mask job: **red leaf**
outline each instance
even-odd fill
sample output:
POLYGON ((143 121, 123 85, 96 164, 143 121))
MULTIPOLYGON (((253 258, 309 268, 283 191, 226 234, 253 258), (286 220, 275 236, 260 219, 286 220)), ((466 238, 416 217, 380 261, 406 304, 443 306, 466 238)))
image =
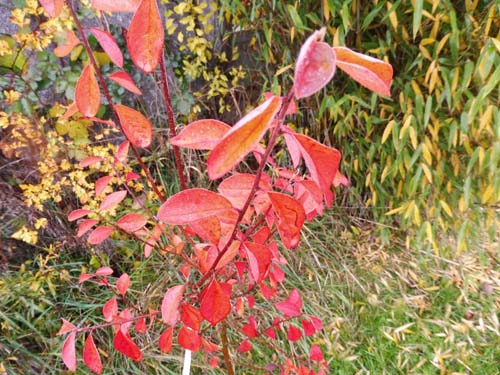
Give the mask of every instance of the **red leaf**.
POLYGON ((297 341, 302 337, 302 333, 300 329, 297 327, 293 325, 289 325, 288 330, 287 337, 289 341, 293 342, 297 341))
POLYGON ((114 192, 110 194, 104 198, 100 205, 99 210, 103 211, 108 210, 114 207, 124 200, 127 194, 127 190, 119 190, 121 191, 114 192))
POLYGON ((97 10, 109 12, 135 12, 139 4, 140 0, 92 0, 92 7, 97 10))
POLYGON ((232 128, 225 123, 214 119, 205 119, 193 122, 184 127, 178 135, 170 139, 169 142, 173 145, 186 148, 201 150, 212 150, 226 133, 232 128))
POLYGON ((64 341, 62 349, 61 354, 62 359, 67 368, 71 371, 76 371, 76 355, 75 344, 76 332, 72 332, 74 333, 69 334, 65 341, 64 341))
POLYGON ((210 359, 209 363, 210 367, 214 369, 219 367, 218 366, 219 358, 215 356, 212 356, 210 359))
POLYGON ((324 360, 323 354, 319 346, 315 345, 312 345, 310 349, 310 355, 309 357, 311 360, 320 362, 324 360))
POLYGON ((57 333, 56 335, 58 336, 72 331, 77 328, 77 327, 68 321, 63 318, 62 319, 62 325, 60 329, 57 333))
POLYGON ((79 166, 82 168, 95 164, 104 160, 104 158, 96 156, 90 156, 80 161, 79 166))
POLYGON ((276 308, 283 313, 285 317, 295 317, 300 315, 302 306, 302 300, 300 295, 297 289, 293 289, 288 297, 285 301, 279 302, 275 304, 276 308))
POLYGON ((90 230, 93 226, 99 222, 99 220, 91 219, 88 219, 84 220, 80 223, 78 228, 77 237, 81 237, 82 236, 90 230))
POLYGON ((146 73, 150 73, 155 70, 163 50, 164 35, 163 26, 156 0, 142 0, 131 21, 127 35, 127 44, 130 55, 135 65, 146 73))
POLYGON ((301 48, 296 64, 294 79, 294 85, 295 97, 298 99, 307 97, 315 93, 325 86, 332 78, 335 72, 335 54, 329 45, 323 42, 326 29, 324 28, 314 32, 306 41, 301 48))
POLYGON ((122 330, 118 330, 115 336, 113 341, 113 345, 116 350, 137 362, 142 360, 143 356, 141 351, 139 347, 134 343, 129 335, 122 332, 122 330))
POLYGON ((230 297, 231 293, 228 294, 218 282, 214 278, 206 289, 202 293, 202 298, 200 306, 200 311, 203 317, 213 325, 214 325, 226 318, 226 316, 230 313, 231 309, 230 297))
POLYGON ((317 331, 319 331, 323 329, 323 325, 322 320, 314 316, 310 316, 311 321, 317 331))
POLYGON ((149 146, 152 141, 152 125, 141 113, 133 109, 123 105, 115 105, 114 107, 118 115, 122 129, 128 141, 135 146, 144 148, 149 146))
POLYGON ((250 338, 256 337, 258 335, 257 326, 255 320, 256 319, 252 316, 248 318, 249 322, 246 325, 242 327, 241 332, 250 338))
POLYGON ((337 66, 346 73, 363 86, 378 94, 385 96, 390 96, 390 88, 392 81, 393 73, 393 69, 390 64, 378 59, 362 54, 353 51, 345 47, 333 47, 337 60, 337 66))
POLYGON ((247 340, 243 340, 245 341, 242 341, 238 348, 237 347, 238 352, 245 353, 253 349, 253 347, 251 343, 247 340))
MULTIPOLYGON (((130 142, 128 141, 123 141, 118 147, 115 156, 115 163, 120 162, 122 163, 126 161, 129 150, 130 142)), ((133 172, 129 172, 127 173, 131 173, 133 172)))
POLYGON ((249 242, 245 242, 244 247, 252 276, 255 282, 260 282, 264 276, 267 272, 270 264, 272 255, 270 250, 265 246, 261 244, 249 242))
POLYGON ((187 327, 182 326, 178 333, 178 343, 185 349, 190 350, 194 352, 199 351, 201 347, 201 336, 195 331, 187 327))
POLYGON ((307 320, 302 320, 301 323, 302 323, 302 327, 304 331, 305 335, 309 337, 314 335, 316 333, 316 329, 312 323, 313 322, 311 322, 307 320))
MULTIPOLYGON (((218 191, 231 202, 234 207, 241 210, 249 196, 255 180, 255 175, 249 174, 236 174, 223 180, 218 187, 218 191)), ((268 181, 262 179, 259 183, 259 188, 264 191, 270 191, 272 188, 268 181)))
POLYGON ((104 317, 107 322, 111 322, 112 321, 114 317, 118 315, 118 305, 116 297, 113 297, 105 303, 102 310, 103 310, 103 315, 104 317))
POLYGON ((220 195, 208 190, 199 188, 195 188, 182 191, 170 197, 159 209, 157 217, 164 223, 175 225, 181 225, 204 219, 209 217, 223 215, 233 207, 227 199, 220 195))
POLYGON ((173 330, 173 326, 171 326, 163 331, 159 338, 158 344, 160 349, 162 353, 168 353, 171 351, 172 347, 173 330))
POLYGON ((97 114, 101 102, 101 98, 98 83, 96 79, 92 65, 88 64, 83 70, 76 85, 75 92, 75 101, 79 111, 84 117, 93 117, 97 114))
POLYGON ((123 67, 123 55, 114 38, 109 32, 95 28, 90 28, 90 30, 94 35, 103 49, 110 58, 115 64, 121 68, 123 67))
POLYGON ((305 212, 303 206, 294 198, 285 194, 274 192, 267 192, 271 202, 275 213, 278 219, 277 226, 280 237, 285 247, 292 249, 298 246, 300 239, 300 234, 302 226, 305 220, 305 212))
POLYGON ((112 275, 114 271, 113 270, 112 268, 105 266, 98 268, 95 273, 96 275, 103 276, 107 276, 112 275))
POLYGON ((88 215, 91 211, 86 209, 77 209, 70 212, 70 214, 68 216, 68 221, 73 222, 71 221, 76 221, 76 220, 88 215))
POLYGON ((178 285, 168 289, 162 301, 161 310, 162 315, 162 319, 165 324, 173 325, 177 322, 179 313, 178 309, 182 298, 183 293, 185 289, 185 284, 181 285, 178 285))
POLYGON ((123 71, 119 71, 119 72, 112 73, 109 78, 124 88, 135 94, 142 95, 142 94, 141 90, 137 87, 132 79, 127 73, 123 71))
POLYGON ((277 335, 275 329, 272 327, 269 328, 264 331, 264 333, 265 335, 272 339, 276 339, 277 337, 277 335))
POLYGON ((54 48, 54 53, 56 56, 61 58, 66 56, 71 53, 74 47, 81 43, 77 36, 75 34, 70 28, 66 33, 65 43, 58 46, 58 47, 54 48))
POLYGON ((144 227, 147 222, 147 220, 143 215, 135 213, 129 213, 120 218, 116 223, 118 227, 128 232, 135 232, 144 227))
POLYGON ((279 110, 282 102, 281 98, 274 96, 253 110, 236 123, 226 134, 212 151, 209 156, 207 164, 207 168, 210 179, 216 179, 221 177, 228 172, 246 156, 259 142, 267 130, 271 125, 275 116, 279 110))
POLYGON ((79 275, 79 279, 78 283, 80 284, 95 277, 95 275, 94 274, 90 274, 84 273, 79 275))
POLYGON ((62 10, 64 2, 64 0, 40 0, 41 5, 50 17, 55 18, 53 17, 58 17, 62 10))
POLYGON ((306 213, 307 220, 312 220, 317 214, 322 215, 324 207, 323 204, 323 192, 315 181, 307 180, 302 181, 296 181, 294 188, 294 195, 297 200, 302 204, 306 213))
POLYGON ((203 322, 203 318, 199 310, 193 306, 184 303, 181 307, 181 321, 188 327, 196 331, 200 331, 201 323, 203 322))
POLYGON ((130 286, 130 278, 128 274, 127 273, 123 273, 118 279, 116 283, 116 286, 118 291, 121 295, 125 295, 130 286))
POLYGON ((98 374, 102 374, 102 364, 101 360, 100 355, 95 344, 91 333, 89 333, 84 346, 83 351, 83 358, 84 362, 89 369, 94 372, 98 374))
POLYGON ((136 322, 134 326, 135 331, 138 333, 143 334, 147 332, 147 330, 146 321, 144 317, 140 317, 136 322))
POLYGON ((337 171, 337 172, 334 178, 333 185, 336 187, 343 185, 347 187, 351 186, 350 185, 350 183, 346 176, 345 176, 341 173, 337 171))
POLYGON ((113 178, 112 176, 101 176, 95 183, 95 192, 97 196, 101 195, 101 194, 106 188, 109 184, 113 178))
POLYGON ((111 235, 114 230, 113 228, 105 226, 99 226, 91 232, 87 240, 90 244, 95 245, 99 244, 105 240, 111 235))
POLYGON ((331 205, 332 195, 330 188, 337 173, 341 157, 341 155, 339 151, 333 148, 328 147, 307 136, 299 134, 294 134, 295 139, 299 142, 304 160, 313 180, 318 184, 325 195, 328 207, 331 205))

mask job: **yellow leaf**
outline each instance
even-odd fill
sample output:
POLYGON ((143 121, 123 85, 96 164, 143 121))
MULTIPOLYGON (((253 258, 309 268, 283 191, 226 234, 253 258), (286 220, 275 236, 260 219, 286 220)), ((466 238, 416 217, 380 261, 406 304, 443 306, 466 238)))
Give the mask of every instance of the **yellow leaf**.
POLYGON ((484 204, 489 203, 489 202, 492 197, 494 193, 494 188, 492 185, 488 185, 481 197, 481 202, 484 204))
POLYGON ((381 144, 384 144, 392 132, 392 130, 395 124, 395 120, 391 120, 387 125, 382 136, 381 144))
POLYGON ((404 205, 397 208, 391 210, 384 214, 387 216, 389 216, 397 214, 403 211, 406 207, 406 205, 404 205))
POLYGON ((409 130, 410 141, 414 150, 416 150, 418 146, 417 138, 415 129, 411 126, 410 125, 409 130))
POLYGON ((453 213, 450 207, 445 201, 441 200, 439 201, 441 206, 445 212, 449 217, 453 217, 453 213))
POLYGON ((427 179, 430 184, 434 183, 433 182, 432 174, 430 168, 425 164, 421 164, 422 168, 427 179))

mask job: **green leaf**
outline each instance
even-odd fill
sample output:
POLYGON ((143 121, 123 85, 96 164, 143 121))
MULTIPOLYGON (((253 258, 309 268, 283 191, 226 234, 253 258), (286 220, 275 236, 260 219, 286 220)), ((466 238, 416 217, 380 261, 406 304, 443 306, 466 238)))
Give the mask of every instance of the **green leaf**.
POLYGON ((422 16, 423 6, 424 0, 415 0, 414 6, 413 21, 413 39, 415 39, 420 26, 422 16))

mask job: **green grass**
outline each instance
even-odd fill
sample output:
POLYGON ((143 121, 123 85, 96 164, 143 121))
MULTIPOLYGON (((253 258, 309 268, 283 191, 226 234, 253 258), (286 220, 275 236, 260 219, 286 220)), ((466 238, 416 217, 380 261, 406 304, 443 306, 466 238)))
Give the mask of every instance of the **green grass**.
MULTIPOLYGON (((304 311, 322 318, 325 329, 312 340, 322 346, 332 374, 469 374, 490 375, 499 374, 498 359, 500 355, 500 327, 497 319, 500 306, 500 275, 494 252, 485 244, 454 259, 444 259, 416 248, 407 249, 395 233, 391 244, 383 245, 373 235, 373 228, 346 219, 335 212, 331 212, 321 220, 309 224, 304 234, 302 244, 297 250, 284 252, 289 263, 286 289, 299 288, 304 299, 304 311)), ((62 252, 42 254, 22 272, 7 272, 0 277, 0 364, 7 374, 30 373, 59 374, 64 367, 59 356, 63 338, 54 336, 60 325, 60 318, 65 317, 76 324, 100 323, 100 307, 110 293, 90 284, 78 287, 77 278, 83 266, 96 259, 85 253, 62 252)), ((143 338, 140 345, 145 347, 145 360, 137 365, 112 349, 112 330, 101 330, 95 333, 105 365, 105 374, 141 373, 156 374, 179 374, 183 351, 177 349, 170 355, 161 355, 156 347, 156 333, 143 338)), ((143 263, 138 263, 133 248, 114 255, 111 261, 119 262, 122 272, 127 272, 132 276, 134 298, 139 302, 146 298, 159 303, 166 280, 161 276, 168 273, 168 264, 160 257, 153 257, 143 263)), ((242 355, 232 348, 241 374, 251 374, 271 361, 272 351, 264 346, 257 345, 253 353, 242 355)), ((202 354, 194 357, 193 374, 223 373, 209 370, 202 354)), ((276 343, 281 349, 307 353, 308 343, 303 341, 291 344, 283 340, 276 343)), ((87 370, 80 360, 77 374, 88 374, 87 370)), ((82 348, 84 338, 80 338, 76 347, 82 348)))

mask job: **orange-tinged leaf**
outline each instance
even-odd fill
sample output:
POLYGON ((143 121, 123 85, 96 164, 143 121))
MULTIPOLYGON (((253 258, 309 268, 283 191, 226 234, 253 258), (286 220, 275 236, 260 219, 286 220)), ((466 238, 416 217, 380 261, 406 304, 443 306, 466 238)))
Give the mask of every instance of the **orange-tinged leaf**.
POLYGON ((190 228, 202 239, 216 245, 218 244, 221 236, 221 228, 219 219, 216 217, 209 217, 189 223, 190 228))
POLYGON ((103 157, 95 156, 90 156, 80 161, 79 166, 82 168, 86 168, 84 167, 90 166, 99 162, 103 161, 104 159, 103 157))
POLYGON ((333 47, 337 60, 337 66, 346 73, 363 86, 378 94, 385 96, 390 96, 390 88, 392 81, 393 73, 393 69, 391 65, 381 60, 362 54, 353 51, 345 47, 333 47))
POLYGON ((301 152, 313 180, 319 185, 325 196, 328 206, 330 206, 333 198, 330 188, 333 182, 339 166, 341 155, 339 151, 324 145, 307 136, 299 134, 294 134, 295 139, 298 141, 301 147, 301 152))
POLYGON ((178 333, 178 343, 185 349, 195 352, 200 350, 202 344, 201 340, 201 336, 195 331, 187 327, 183 326, 178 333))
POLYGON ((171 326, 164 330, 160 336, 158 341, 159 347, 162 353, 168 353, 171 351, 172 347, 173 331, 173 327, 171 326))
POLYGON ((157 217, 164 223, 174 225, 179 225, 188 224, 192 222, 214 216, 224 215, 227 211, 232 209, 231 202, 219 194, 208 190, 199 188, 195 188, 182 191, 170 197, 159 209, 157 217))
POLYGON ((137 87, 132 79, 127 73, 123 71, 118 71, 120 72, 115 72, 111 74, 109 78, 124 88, 135 94, 142 95, 142 94, 141 90, 137 87))
POLYGON ((162 301, 161 309, 162 319, 164 323, 173 326, 177 322, 179 315, 179 305, 182 299, 183 294, 185 289, 185 285, 183 284, 169 288, 166 293, 162 301))
POLYGON ((74 333, 69 334, 65 341, 64 341, 62 349, 61 354, 62 359, 67 368, 71 371, 76 371, 76 355, 75 344, 76 332, 72 332, 74 333))
POLYGON ((157 0, 142 0, 131 21, 127 35, 127 44, 130 55, 135 65, 146 73, 150 73, 155 70, 160 58, 160 55, 163 51, 164 34, 162 22, 157 4, 157 0))
POLYGON ((259 142, 267 130, 271 125, 275 116, 280 109, 282 101, 279 97, 273 96, 239 120, 214 148, 208 157, 207 168, 210 179, 216 179, 221 177, 228 172, 246 156, 259 142))
POLYGON ((144 227, 147 222, 147 220, 143 215, 135 213, 129 213, 120 218, 116 223, 118 227, 128 232, 135 232, 144 227))
POLYGON ((126 161, 128 154, 130 146, 130 142, 128 141, 123 141, 118 147, 116 151, 115 158, 115 163, 120 162, 122 163, 126 161))
MULTIPOLYGON (((236 174, 227 178, 220 183, 218 187, 218 191, 232 203, 235 208, 242 209, 252 189, 255 179, 255 175, 249 174, 236 174)), ((259 188, 264 191, 270 191, 272 188, 269 182, 263 179, 259 183, 259 188)))
POLYGON ((130 278, 128 274, 127 273, 123 273, 118 279, 116 283, 116 287, 118 291, 122 296, 125 295, 128 290, 130 286, 130 278))
POLYGON ((112 234, 113 230, 113 228, 105 226, 99 226, 91 232, 87 240, 90 244, 95 245, 99 244, 105 240, 112 234))
POLYGON ((135 12, 138 6, 139 6, 140 0, 92 0, 92 7, 97 10, 109 12, 135 12))
POLYGON ((114 192, 106 196, 103 200, 100 205, 99 210, 103 211, 108 210, 114 207, 124 200, 127 194, 127 190, 119 190, 121 191, 114 192))
POLYGON ((84 362, 89 369, 97 374, 102 374, 102 364, 100 356, 92 336, 92 333, 89 333, 84 346, 83 351, 83 358, 84 362))
MULTIPOLYGON (((205 319, 213 325, 215 325, 227 317, 231 310, 230 295, 214 278, 206 289, 202 293, 202 298, 200 306, 200 312, 205 319)), ((230 284, 226 284, 231 288, 230 284)))
POLYGON ((219 261, 219 262, 216 267, 216 271, 217 270, 222 268, 231 262, 238 253, 238 252, 240 245, 240 241, 234 240, 231 244, 226 251, 219 261))
POLYGON ((147 147, 151 144, 152 138, 152 125, 141 113, 129 107, 122 105, 115 105, 115 109, 117 113, 124 133, 130 143, 137 147, 147 147))
POLYGON ((113 341, 113 345, 116 350, 137 362, 142 360, 143 355, 140 349, 137 345, 131 338, 129 334, 125 334, 119 329, 115 336, 113 341))
POLYGON ((77 209, 70 212, 70 214, 68 216, 68 221, 70 221, 71 222, 88 215, 92 211, 85 209, 77 209))
POLYGON ((71 53, 74 47, 81 43, 80 41, 75 34, 70 28, 66 33, 65 43, 55 48, 54 49, 54 53, 56 56, 61 58, 66 56, 71 53))
POLYGON ((101 102, 101 98, 99 88, 92 65, 88 64, 83 70, 76 85, 75 92, 75 101, 79 111, 84 117, 93 117, 97 114, 101 102))
POLYGON ((306 41, 301 48, 296 64, 294 76, 294 90, 296 99, 304 98, 314 94, 322 88, 331 80, 335 73, 335 69, 336 63, 335 58, 335 54, 329 45, 323 41, 326 29, 324 28, 314 32, 306 41))
POLYGON ((123 67, 123 55, 114 38, 109 32, 100 29, 94 28, 89 28, 94 35, 103 49, 110 58, 115 64, 121 68, 123 67))
POLYGON ((169 142, 173 145, 186 148, 201 150, 212 150, 222 138, 231 128, 229 125, 221 121, 210 119, 203 119, 191 123, 184 127, 178 135, 170 139, 169 142))
POLYGON ((303 207, 297 200, 292 197, 282 193, 272 192, 267 192, 278 220, 277 226, 280 237, 285 247, 289 249, 292 249, 298 246, 300 239, 300 234, 306 215, 303 207))
POLYGON ((199 331, 201 327, 201 323, 203 322, 203 317, 200 312, 197 308, 191 305, 187 304, 183 304, 180 309, 181 313, 181 321, 188 327, 196 331, 199 331))
POLYGON ((40 0, 41 5, 50 17, 55 18, 53 17, 58 17, 62 10, 64 2, 64 0, 40 0))
POLYGON ((72 331, 77 328, 77 327, 68 321, 63 318, 62 319, 62 325, 60 329, 57 333, 58 336, 72 331))
POLYGON ((82 236, 90 230, 93 226, 99 222, 99 220, 93 219, 88 219, 84 220, 79 224, 77 233, 77 237, 81 237, 82 236))

